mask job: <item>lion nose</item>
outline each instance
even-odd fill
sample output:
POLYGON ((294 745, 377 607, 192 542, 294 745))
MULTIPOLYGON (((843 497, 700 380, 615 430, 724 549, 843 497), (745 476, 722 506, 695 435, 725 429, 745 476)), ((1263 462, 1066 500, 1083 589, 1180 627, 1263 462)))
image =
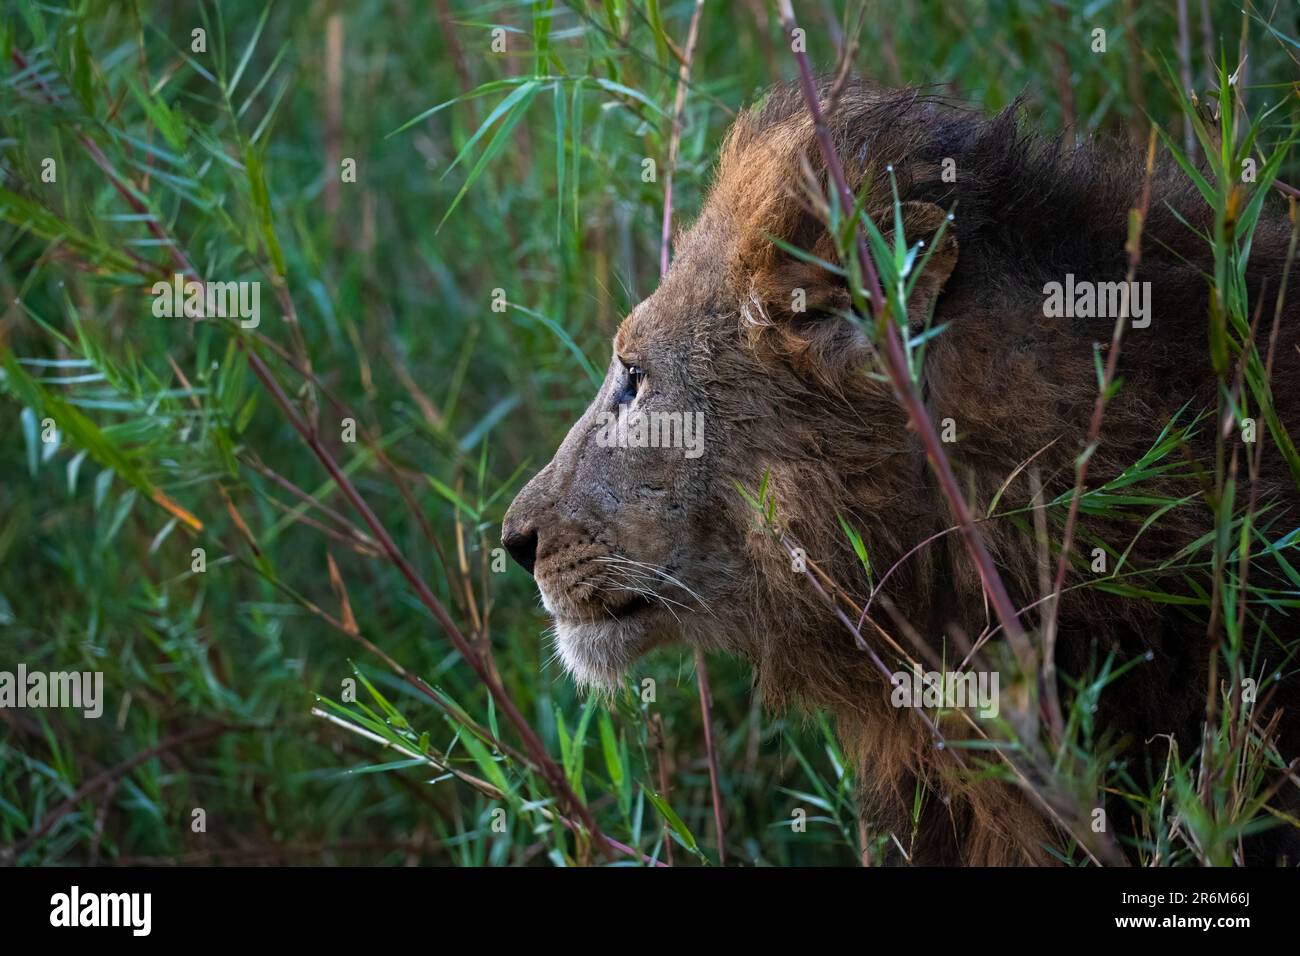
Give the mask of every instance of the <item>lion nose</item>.
POLYGON ((522 530, 516 527, 508 527, 503 530, 502 543, 513 559, 531 575, 534 569, 538 544, 538 536, 536 531, 530 528, 522 530))

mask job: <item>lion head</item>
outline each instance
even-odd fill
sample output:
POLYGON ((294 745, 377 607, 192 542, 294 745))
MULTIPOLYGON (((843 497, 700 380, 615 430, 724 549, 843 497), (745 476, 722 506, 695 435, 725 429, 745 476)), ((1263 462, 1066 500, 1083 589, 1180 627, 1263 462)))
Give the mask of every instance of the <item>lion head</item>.
MULTIPOLYGON (((867 341, 845 313, 849 296, 833 271, 783 251, 773 237, 810 249, 823 261, 833 259, 830 242, 800 184, 813 152, 812 127, 791 91, 782 91, 742 116, 726 139, 715 184, 696 223, 677 242, 673 266, 656 291, 633 309, 618 329, 603 386, 549 463, 516 497, 503 523, 503 542, 511 555, 536 578, 545 608, 554 617, 559 658, 582 684, 611 688, 634 660, 655 646, 674 641, 734 651, 760 662, 775 610, 783 622, 787 655, 798 650, 801 615, 820 619, 826 612, 795 583, 790 552, 801 540, 833 541, 839 515, 858 513, 868 484, 876 496, 898 497, 903 487, 871 477, 891 458, 916 455, 887 387, 864 376, 867 341), (759 486, 784 506, 774 515, 785 539, 762 521, 752 502, 759 486)), ((956 242, 950 236, 932 258, 911 300, 919 316, 929 310, 956 262, 956 242)), ((907 239, 921 241, 936 232, 947 214, 934 202, 904 204, 907 239)), ((887 105, 862 92, 856 109, 864 115, 887 105)))

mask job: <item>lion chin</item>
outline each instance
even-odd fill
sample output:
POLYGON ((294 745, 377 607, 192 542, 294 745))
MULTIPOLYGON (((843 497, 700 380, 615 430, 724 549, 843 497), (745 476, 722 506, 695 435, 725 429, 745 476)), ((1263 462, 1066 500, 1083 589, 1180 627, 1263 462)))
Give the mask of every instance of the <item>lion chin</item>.
POLYGON ((556 619, 555 628, 558 655, 566 671, 581 687, 607 694, 617 693, 629 668, 653 643, 640 626, 615 620, 588 622, 578 622, 556 619))
POLYGON ((591 611, 564 591, 539 580, 538 587, 542 605, 552 618, 557 655, 567 673, 583 689, 611 696, 621 688, 625 676, 635 661, 656 647, 673 641, 676 637, 653 602, 637 599, 613 612, 605 606, 591 611))

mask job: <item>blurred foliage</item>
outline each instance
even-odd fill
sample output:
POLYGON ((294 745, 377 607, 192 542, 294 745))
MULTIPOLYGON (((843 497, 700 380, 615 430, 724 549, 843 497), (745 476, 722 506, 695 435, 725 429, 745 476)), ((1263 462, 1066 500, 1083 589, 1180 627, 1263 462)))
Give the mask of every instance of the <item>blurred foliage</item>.
MULTIPOLYGON (((489 645, 503 684, 609 835, 663 860, 718 860, 692 657, 666 650, 639 664, 635 691, 610 706, 581 699, 553 661, 532 582, 516 567, 497 574, 491 564, 503 510, 589 400, 618 319, 655 286, 676 81, 694 2, 403 2, 16 2, 0 18, 0 356, 0 669, 103 670, 108 702, 99 721, 63 709, 0 712, 0 846, 17 847, 19 861, 566 863, 583 847, 546 816, 555 798, 536 773, 489 741, 517 741, 473 674, 250 371, 243 349, 264 359, 424 579, 478 646, 489 645), (260 282, 261 326, 155 317, 150 287, 187 263, 207 279, 260 282), (424 694, 353 639, 359 633, 434 690, 424 694), (357 680, 357 703, 340 703, 347 680, 357 680), (643 159, 658 164, 658 181, 643 181, 643 159), (653 703, 639 695, 643 678, 656 682, 653 703)), ((881 83, 930 85, 992 112, 1020 99, 1029 124, 1145 142, 1150 119, 1191 145, 1176 88, 1179 27, 1175 4, 1033 0, 872 0, 858 42, 857 69, 881 83), (1107 29, 1107 53, 1091 53, 1092 29, 1107 29)), ((752 702, 745 665, 710 659, 729 860, 755 864, 854 863, 860 849, 851 782, 825 718, 767 716, 752 702), (790 829, 795 808, 808 812, 807 833, 790 829)), ((725 126, 766 85, 795 73, 774 10, 760 0, 703 5, 675 175, 675 223, 697 210, 725 126)), ((1284 103, 1259 145, 1270 152, 1296 117, 1297 13, 1214 2, 1209 24, 1192 3, 1188 64, 1199 97, 1214 96, 1218 60, 1248 65, 1239 83, 1250 116, 1284 103)), ((799 3, 813 62, 829 70, 857 5, 799 3)), ((1289 155, 1276 172, 1294 182, 1300 167, 1289 155)))

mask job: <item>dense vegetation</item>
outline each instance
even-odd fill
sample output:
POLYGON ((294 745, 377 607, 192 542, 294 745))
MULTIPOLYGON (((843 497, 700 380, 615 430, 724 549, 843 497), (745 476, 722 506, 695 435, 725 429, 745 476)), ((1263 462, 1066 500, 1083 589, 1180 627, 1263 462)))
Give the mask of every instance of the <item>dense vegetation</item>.
MULTIPOLYGON (((797 71, 774 4, 704 2, 681 2, 176 3, 16 1, 0 21, 0 669, 102 670, 106 705, 99 720, 68 710, 0 710, 0 842, 21 862, 296 862, 561 863, 594 859, 582 818, 628 848, 612 860, 720 861, 695 664, 690 652, 662 651, 643 662, 626 695, 610 703, 581 697, 554 664, 532 581, 493 554, 504 508, 591 397, 617 321, 658 282, 667 181, 678 225, 697 209, 725 126, 766 85, 797 71), (175 276, 260 284, 261 323, 157 316, 152 286, 175 276)), ((829 70, 850 41, 859 71, 886 84, 928 84, 990 112, 1020 99, 1026 124, 1144 150, 1154 123, 1163 149, 1202 169, 1207 203, 1239 203, 1231 173, 1242 156, 1261 157, 1255 192, 1300 179, 1297 12, 1286 4, 1020 0, 869 2, 859 28, 859 3, 797 3, 812 63, 829 70)), ((851 779, 825 718, 767 715, 752 700, 743 663, 710 657, 713 741, 728 863, 851 863, 885 835, 858 832, 851 779)), ((1205 799, 1194 787, 1150 800, 1155 861, 1221 860, 1260 810, 1248 786, 1205 799)), ((1222 571, 1247 527, 1230 497, 1207 565, 1221 574, 1225 607, 1249 586, 1222 571)), ((1252 313, 1226 286, 1248 249, 1249 232, 1209 237, 1223 257, 1224 306, 1235 320, 1252 313)), ((1057 768, 1094 788, 1106 768, 1072 753, 1057 768)), ((1300 575, 1268 599, 1279 616, 1300 604, 1300 575)), ((1266 629, 1252 618, 1229 638, 1229 657, 1266 629)), ((1274 528, 1267 540, 1283 566, 1296 537, 1274 528)))

